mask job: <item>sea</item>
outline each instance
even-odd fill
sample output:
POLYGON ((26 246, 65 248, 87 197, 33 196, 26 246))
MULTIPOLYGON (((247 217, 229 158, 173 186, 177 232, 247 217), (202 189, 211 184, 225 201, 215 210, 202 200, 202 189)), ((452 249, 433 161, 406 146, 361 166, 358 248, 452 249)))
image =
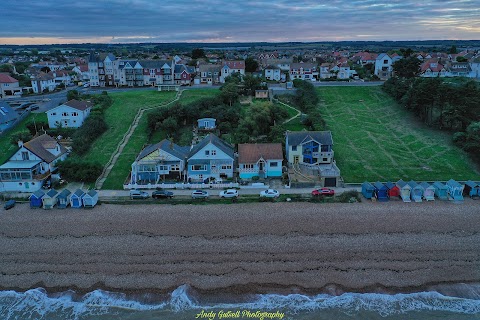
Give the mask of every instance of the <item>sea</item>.
POLYGON ((187 285, 182 285, 169 294, 128 294, 98 290, 81 295, 71 291, 56 293, 49 293, 40 287, 23 292, 9 291, 0 291, 0 319, 44 319, 48 320, 81 319, 117 320, 121 319, 138 320, 160 319, 164 320, 203 319, 213 320, 222 319, 248 319, 261 320, 280 319, 311 320, 352 319, 450 319, 454 320, 473 319, 480 319, 480 299, 448 296, 435 291, 390 294, 376 293, 344 293, 336 296, 327 294, 308 295, 302 294, 273 294, 214 296, 202 297, 187 285))

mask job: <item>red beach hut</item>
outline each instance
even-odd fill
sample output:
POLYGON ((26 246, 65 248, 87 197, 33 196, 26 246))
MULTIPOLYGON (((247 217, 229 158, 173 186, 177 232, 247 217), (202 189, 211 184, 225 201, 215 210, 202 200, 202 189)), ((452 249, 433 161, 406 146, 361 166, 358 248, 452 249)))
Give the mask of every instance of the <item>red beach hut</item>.
POLYGON ((389 181, 385 185, 388 189, 388 193, 389 197, 399 197, 400 195, 400 190, 397 185, 389 181))

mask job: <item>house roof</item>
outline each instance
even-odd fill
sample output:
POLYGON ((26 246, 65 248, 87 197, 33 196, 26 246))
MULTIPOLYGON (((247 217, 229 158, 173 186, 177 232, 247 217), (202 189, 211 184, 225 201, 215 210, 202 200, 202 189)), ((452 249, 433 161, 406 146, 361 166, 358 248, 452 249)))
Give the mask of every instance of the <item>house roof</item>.
POLYGON ((210 64, 203 64, 199 65, 199 71, 202 72, 220 72, 221 67, 220 65, 210 64))
POLYGON ((71 191, 67 189, 62 190, 59 194, 58 197, 63 198, 65 198, 71 194, 71 191))
POLYGON ((230 145, 213 134, 208 134, 207 136, 191 149, 188 155, 188 159, 194 155, 203 148, 210 143, 211 143, 217 147, 233 159, 234 157, 234 151, 232 147, 230 145))
POLYGON ((392 59, 391 58, 387 53, 382 53, 378 55, 376 59, 377 60, 381 60, 388 57, 388 58, 392 59))
POLYGON ((236 60, 238 61, 225 61, 223 65, 224 67, 225 65, 227 66, 231 69, 245 69, 245 61, 241 60, 236 60))
POLYGON ((92 189, 90 190, 85 194, 87 195, 93 198, 93 197, 97 195, 98 193, 96 190, 92 189))
POLYGON ((180 159, 184 160, 188 153, 190 148, 188 147, 183 147, 176 144, 166 139, 165 139, 160 142, 156 144, 149 145, 143 149, 137 157, 137 161, 142 159, 151 153, 158 149, 167 152, 180 159))
POLYGON ((18 82, 18 80, 12 77, 8 74, 4 73, 0 73, 0 83, 13 83, 18 82))
POLYGON ((299 68, 308 69, 312 69, 316 68, 316 65, 312 63, 291 63, 290 65, 290 69, 301 69, 299 68))
POLYGON ((7 103, 3 101, 0 101, 0 124, 5 124, 10 122, 18 118, 19 116, 17 112, 7 103))
POLYGON ((58 195, 58 191, 56 191, 56 190, 52 188, 52 189, 49 190, 46 194, 46 196, 48 196, 52 198, 58 195))
POLYGON ((29 198, 34 197, 38 199, 42 198, 45 194, 40 188, 39 190, 38 190, 31 194, 33 195, 29 196, 31 197, 29 198))
POLYGON ((61 145, 53 138, 46 134, 43 134, 23 144, 23 146, 30 151, 46 162, 49 163, 53 161, 59 157, 67 152, 67 149, 61 145), (57 155, 52 154, 52 153, 46 149, 54 149, 58 143, 61 152, 57 155))
POLYGON ((50 73, 40 72, 35 78, 34 80, 45 81, 49 80, 53 80, 54 78, 53 74, 50 73))
POLYGON ((75 196, 79 198, 83 197, 85 194, 85 192, 81 189, 77 189, 73 194, 72 196, 75 196))
POLYGON ((272 160, 283 159, 283 154, 282 147, 281 143, 263 143, 259 144, 238 144, 238 152, 239 156, 238 161, 241 163, 254 163, 262 158, 265 160, 272 160))
POLYGON ((93 103, 92 103, 88 101, 79 101, 74 99, 64 103, 64 105, 71 107, 78 110, 83 111, 93 106, 93 103))
POLYGON ((295 132, 287 131, 286 135, 287 135, 289 145, 297 145, 302 144, 303 141, 312 139, 318 142, 323 145, 333 145, 333 139, 330 131, 303 131, 295 132))
POLYGON ((378 181, 374 183, 374 187, 379 190, 383 190, 388 189, 388 187, 382 183, 378 181))

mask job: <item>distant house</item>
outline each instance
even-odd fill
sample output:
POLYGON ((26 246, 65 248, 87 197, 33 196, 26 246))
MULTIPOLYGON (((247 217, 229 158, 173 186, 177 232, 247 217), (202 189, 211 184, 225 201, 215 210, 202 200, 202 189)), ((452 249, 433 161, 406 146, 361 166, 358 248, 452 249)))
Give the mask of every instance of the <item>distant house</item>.
POLYGON ((45 91, 51 91, 55 90, 56 86, 55 80, 54 76, 50 73, 48 73, 40 72, 38 75, 33 77, 31 81, 32 88, 34 93, 42 93, 45 91))
POLYGON ((11 126, 19 117, 19 115, 10 105, 3 101, 0 101, 0 133, 11 126))
POLYGON ((239 73, 241 75, 245 75, 245 61, 241 60, 236 60, 238 61, 225 61, 221 68, 220 81, 221 83, 225 83, 225 79, 235 73, 239 73))
POLYGON ((159 143, 145 147, 140 153, 132 164, 131 166, 132 170, 131 172, 130 183, 142 185, 159 183, 162 179, 177 179, 181 180, 184 178, 184 174, 186 163, 186 158, 190 148, 188 147, 181 147, 168 140, 164 139, 159 143))
POLYGON ((340 171, 334 160, 333 141, 332 136, 330 131, 302 131, 296 132, 286 131, 286 157, 290 166, 296 166, 301 170, 316 171, 321 180, 323 186, 337 186, 340 181, 340 171))
POLYGON ((93 106, 92 102, 86 101, 71 100, 67 102, 47 111, 48 124, 50 128, 64 127, 65 128, 77 128, 81 126, 90 113, 93 106))
POLYGON ((203 64, 198 67, 200 76, 200 84, 204 84, 211 85, 220 83, 220 79, 221 67, 220 65, 207 65, 203 64))
POLYGON ((446 71, 446 76, 455 77, 465 77, 474 78, 475 76, 475 72, 472 72, 472 68, 468 62, 450 62, 446 64, 447 73, 446 71))
POLYGON ((378 56, 375 61, 375 67, 374 74, 380 78, 381 80, 385 80, 389 79, 392 75, 393 70, 392 63, 393 65, 393 60, 388 54, 384 53, 383 53, 379 55, 378 56))
POLYGON ((283 154, 282 145, 279 143, 266 143, 262 144, 238 144, 238 171, 240 179, 250 179, 255 176, 261 178, 278 177, 282 177, 282 170, 283 154))
POLYGON ((260 99, 268 99, 269 94, 268 90, 255 90, 255 98, 260 99))
POLYGON ((281 70, 278 66, 270 65, 264 69, 265 74, 265 78, 266 80, 275 81, 280 81, 281 79, 281 70))
POLYGON ((214 130, 216 127, 216 119, 212 118, 203 118, 197 120, 197 126, 199 130, 214 130))
POLYGON ((19 81, 16 79, 12 77, 7 73, 0 73, 0 98, 4 98, 10 96, 15 96, 15 94, 22 93, 22 89, 19 85, 19 81))
POLYGON ((233 178, 234 160, 234 151, 233 147, 213 134, 209 134, 190 150, 187 158, 188 166, 187 175, 190 182, 202 182, 211 179, 222 179, 233 178))
POLYGON ((33 192, 41 188, 43 184, 56 169, 56 162, 63 160, 67 157, 67 149, 61 145, 53 138, 45 134, 42 134, 25 143, 19 140, 19 149, 7 162, 0 166, 0 191, 29 192, 33 192))
POLYGON ((90 79, 89 71, 88 69, 88 65, 84 64, 82 64, 74 67, 72 71, 76 73, 76 79, 80 81, 89 81, 90 79))
POLYGON ((175 64, 174 69, 174 83, 178 85, 189 85, 192 83, 194 75, 195 72, 194 67, 189 67, 185 65, 181 64, 175 64))
POLYGON ((291 80, 297 79, 306 80, 318 80, 319 74, 318 70, 317 69, 317 65, 312 63, 293 63, 291 64, 290 65, 290 72, 289 70, 291 80))
POLYGON ((420 65, 420 76, 423 77, 445 77, 447 72, 444 66, 438 62, 438 59, 429 59, 425 61, 420 65))

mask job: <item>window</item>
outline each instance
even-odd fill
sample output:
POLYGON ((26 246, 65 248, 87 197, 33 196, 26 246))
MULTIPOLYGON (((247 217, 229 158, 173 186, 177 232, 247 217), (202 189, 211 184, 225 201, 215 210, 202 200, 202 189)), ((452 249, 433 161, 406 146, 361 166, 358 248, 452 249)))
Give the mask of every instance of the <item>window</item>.
POLYGON ((254 165, 252 164, 244 164, 243 167, 245 169, 253 169, 254 165))
POLYGON ((56 113, 51 113, 52 116, 56 116, 56 113))
POLYGON ((221 168, 223 170, 231 170, 232 168, 232 166, 230 165, 222 165, 221 168))
POLYGON ((159 171, 168 171, 169 167, 168 169, 168 165, 159 165, 158 167, 159 171))
POLYGON ((208 156, 210 153, 209 149, 208 151, 207 149, 205 152, 205 156, 206 154, 208 156))
POLYGON ((203 164, 204 165, 197 164, 199 165, 192 165, 191 168, 192 171, 205 171, 207 168, 207 166, 203 164))
POLYGON ((212 150, 211 153, 212 156, 215 156, 216 154, 216 150, 212 150))
POLYGON ((324 162, 328 161, 328 158, 323 158, 323 160, 324 162))
POLYGON ((297 146, 292 146, 292 151, 297 151, 297 146))
POLYGON ((62 115, 63 116, 68 116, 68 113, 67 112, 63 112, 62 115))
POLYGON ((22 160, 29 160, 29 153, 27 152, 23 152, 21 153, 22 155, 22 160))
POLYGON ((72 116, 76 117, 74 116, 78 116, 78 113, 77 112, 73 112, 72 115, 72 116))
POLYGON ((278 162, 271 162, 270 165, 270 167, 278 167, 278 162))
POLYGON ((388 60, 384 60, 384 64, 388 64, 388 60))

